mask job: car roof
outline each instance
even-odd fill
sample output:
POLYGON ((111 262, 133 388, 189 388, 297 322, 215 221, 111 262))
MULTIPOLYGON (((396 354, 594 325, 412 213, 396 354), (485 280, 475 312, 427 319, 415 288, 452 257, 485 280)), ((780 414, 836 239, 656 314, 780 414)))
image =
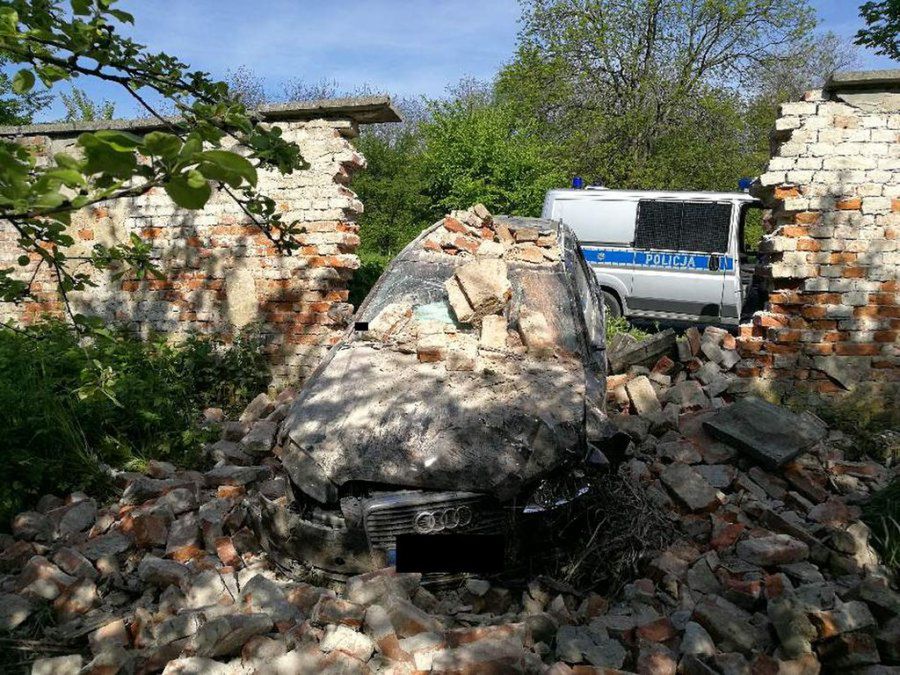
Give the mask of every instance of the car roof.
POLYGON ((556 189, 548 191, 547 196, 559 199, 581 199, 602 201, 607 200, 633 200, 648 199, 669 200, 736 201, 752 203, 760 201, 749 194, 741 192, 685 191, 618 190, 595 187, 590 187, 585 189, 556 189))

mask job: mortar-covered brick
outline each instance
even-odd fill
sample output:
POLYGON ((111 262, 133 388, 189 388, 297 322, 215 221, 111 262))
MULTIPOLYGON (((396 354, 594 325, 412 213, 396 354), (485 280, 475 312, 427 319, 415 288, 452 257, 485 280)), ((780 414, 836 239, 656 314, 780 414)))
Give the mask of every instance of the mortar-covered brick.
POLYGON ((811 399, 839 397, 854 392, 876 391, 889 406, 896 403, 900 379, 900 313, 897 290, 900 268, 897 235, 900 222, 900 117, 892 112, 900 106, 900 81, 863 95, 848 89, 806 93, 803 101, 782 105, 773 136, 773 157, 754 189, 767 208, 762 221, 768 233, 759 248, 766 257, 769 294, 765 307, 738 331, 738 349, 743 360, 736 370, 743 377, 752 379, 760 393, 811 399), (815 368, 827 355, 829 372, 815 368))
MULTIPOLYGON (((219 335, 229 341, 250 324, 256 324, 265 341, 276 384, 301 380, 310 372, 344 328, 353 308, 347 304, 349 279, 360 263, 355 253, 360 241, 355 221, 363 207, 347 184, 354 173, 365 167, 365 160, 350 143, 355 128, 347 119, 278 122, 286 139, 297 143, 310 168, 285 176, 271 170, 259 173, 259 190, 274 199, 285 222, 299 221, 299 250, 290 255, 282 255, 226 194, 216 191, 203 211, 191 212, 177 208, 160 188, 139 197, 94 206, 73 215, 71 231, 76 242, 72 255, 88 251, 94 244, 126 241, 132 232, 152 243, 152 257, 166 275, 165 279, 114 278, 108 271, 93 274, 98 287, 69 294, 74 310, 128 326, 140 334, 161 333, 177 338, 192 332, 219 335)), ((0 321, 15 320, 30 324, 46 314, 60 316, 63 310, 51 276, 40 269, 33 285, 37 301, 20 304, 0 303, 0 321)), ((15 236, 8 225, 0 225, 0 268, 13 267, 24 279, 30 277, 38 260, 19 268, 15 236)), ((34 135, 17 139, 35 150, 40 162, 73 144, 73 138, 34 135)))

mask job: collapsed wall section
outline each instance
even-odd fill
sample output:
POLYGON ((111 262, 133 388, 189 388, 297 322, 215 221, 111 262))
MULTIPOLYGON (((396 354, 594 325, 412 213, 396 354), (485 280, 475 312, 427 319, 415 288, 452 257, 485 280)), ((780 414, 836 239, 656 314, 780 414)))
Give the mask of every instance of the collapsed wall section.
MULTIPOLYGON (((97 287, 69 295, 73 310, 130 328, 142 334, 159 333, 177 338, 190 333, 215 334, 229 341, 250 325, 262 333, 276 384, 303 380, 338 337, 354 311, 348 300, 348 283, 359 263, 356 251, 359 241, 356 219, 363 207, 348 186, 352 174, 365 166, 365 159, 350 145, 358 127, 352 111, 318 110, 322 118, 278 121, 286 139, 297 143, 310 168, 286 176, 270 170, 259 173, 259 190, 275 200, 285 222, 300 221, 299 250, 288 256, 280 253, 230 196, 218 190, 200 212, 177 208, 161 188, 138 197, 99 204, 74 214, 70 233, 76 243, 69 255, 87 255, 95 243, 111 244, 127 241, 132 233, 152 244, 152 257, 165 274, 165 279, 117 277, 111 272, 93 272, 97 287)), ((38 269, 33 286, 36 302, 0 303, 0 319, 31 323, 46 315, 61 316, 64 309, 54 280, 47 269, 38 269)), ((15 135, 41 158, 71 147, 77 135, 63 125, 37 125, 15 135)), ((30 279, 37 268, 37 256, 25 267, 19 267, 16 235, 9 223, 0 223, 0 268, 13 267, 23 279, 30 279)), ((396 116, 388 102, 383 104, 382 122, 396 116)))
POLYGON ((773 156, 754 189, 768 209, 764 218, 767 234, 760 246, 769 288, 766 307, 753 315, 752 322, 741 326, 738 344, 743 360, 739 374, 751 379, 760 392, 782 397, 818 400, 864 391, 883 395, 882 403, 895 402, 900 380, 898 281, 900 277, 900 142, 900 72, 852 73, 834 76, 823 91, 808 92, 802 101, 782 105, 773 136, 773 156))

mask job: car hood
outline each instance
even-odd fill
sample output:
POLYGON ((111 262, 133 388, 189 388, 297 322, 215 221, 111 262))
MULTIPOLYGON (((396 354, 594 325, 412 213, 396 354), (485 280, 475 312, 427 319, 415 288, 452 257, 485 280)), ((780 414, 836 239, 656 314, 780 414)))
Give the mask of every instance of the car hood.
POLYGON ((336 487, 353 480, 405 488, 462 490, 489 493, 504 501, 584 449, 585 383, 584 365, 578 358, 561 356, 547 360, 503 356, 482 359, 477 372, 449 372, 430 363, 418 363, 416 356, 364 342, 353 342, 331 352, 326 363, 306 385, 281 426, 282 461, 291 478, 304 493, 324 503, 337 500, 336 487))

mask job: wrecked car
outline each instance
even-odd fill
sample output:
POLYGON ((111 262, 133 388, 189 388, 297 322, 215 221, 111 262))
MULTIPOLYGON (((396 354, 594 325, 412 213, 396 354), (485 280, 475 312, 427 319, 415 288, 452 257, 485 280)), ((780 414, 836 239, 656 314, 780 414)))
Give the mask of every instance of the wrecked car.
POLYGON ((330 573, 353 574, 396 563, 398 542, 407 535, 458 536, 505 536, 522 520, 576 489, 571 480, 582 465, 604 462, 600 446, 612 434, 604 413, 606 363, 602 296, 574 235, 566 226, 548 220, 494 217, 479 207, 453 214, 423 232, 392 261, 356 314, 355 322, 308 379, 280 428, 281 460, 293 484, 293 503, 266 502, 262 509, 263 528, 272 545, 293 558, 330 573))

